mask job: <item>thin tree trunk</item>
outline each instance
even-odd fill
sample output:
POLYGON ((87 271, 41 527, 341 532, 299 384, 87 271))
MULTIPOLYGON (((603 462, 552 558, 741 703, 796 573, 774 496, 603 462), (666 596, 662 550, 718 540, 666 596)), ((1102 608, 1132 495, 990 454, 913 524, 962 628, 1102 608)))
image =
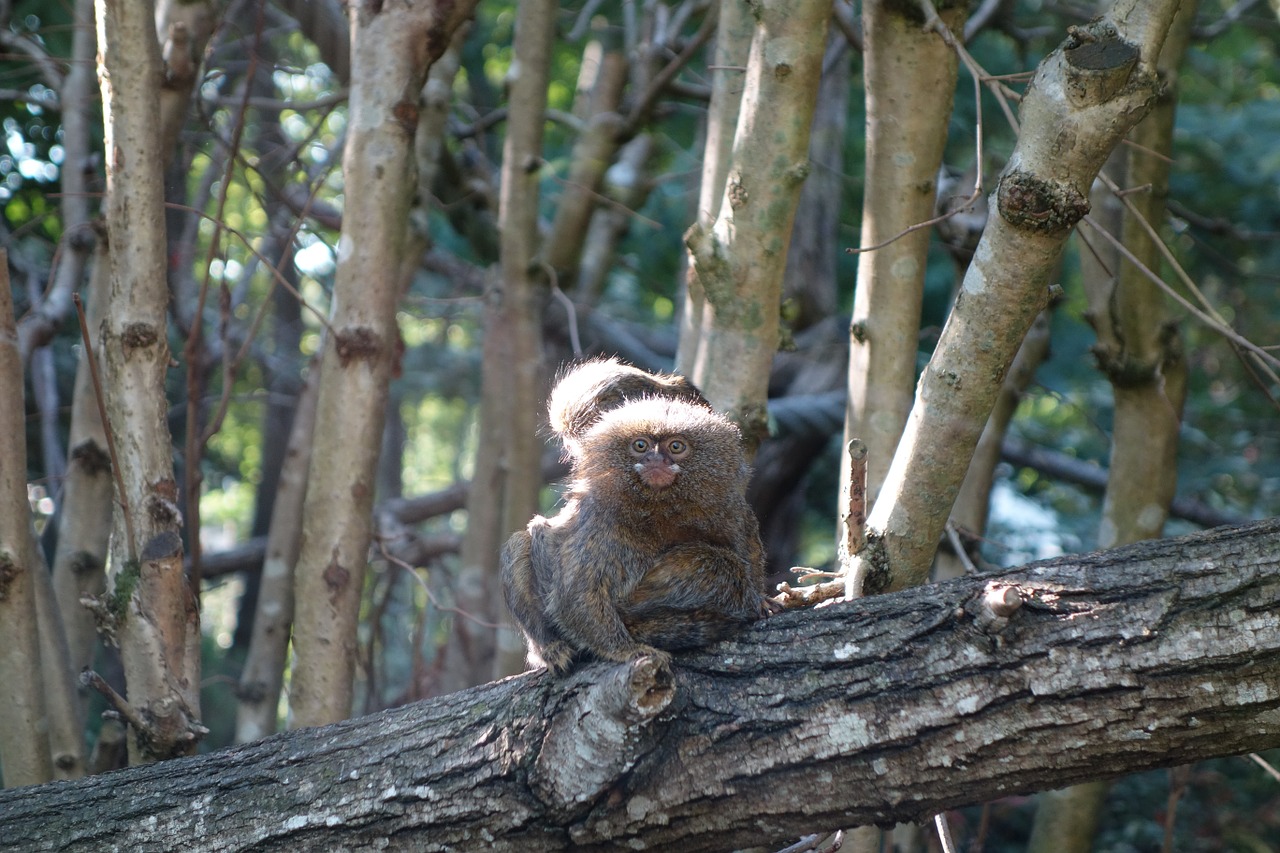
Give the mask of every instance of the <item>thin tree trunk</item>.
POLYGON ((320 364, 314 363, 299 394, 273 506, 250 640, 237 691, 236 742, 244 743, 275 733, 294 610, 294 583, 303 523, 303 506, 312 452, 312 439, 316 418, 320 364))
POLYGON ((789 324, 793 330, 804 330, 835 314, 837 306, 837 248, 839 244, 839 220, 845 179, 843 173, 843 152, 846 147, 848 104, 854 54, 842 32, 832 30, 828 38, 811 131, 809 154, 814 174, 802 186, 789 248, 784 279, 784 299, 795 303, 789 324))
MULTIPOLYGON (((1030 385, 1038 368, 1049 355, 1051 311, 1047 308, 1036 319, 1024 340, 1002 385, 992 412, 978 442, 949 519, 962 532, 974 536, 984 536, 988 519, 991 493, 1004 439, 1023 394, 1030 385)), ((964 574, 966 561, 960 554, 939 552, 934 571, 934 580, 942 580, 964 574)))
POLYGON ((690 255, 690 275, 696 278, 703 300, 698 339, 681 342, 696 344, 696 355, 679 355, 680 365, 693 367, 690 376, 714 406, 738 423, 752 452, 767 430, 767 385, 778 340, 780 300, 788 246, 802 183, 809 173, 809 139, 825 47, 831 3, 820 0, 788 1, 754 3, 755 24, 732 153, 718 215, 710 225, 695 223, 685 235, 690 255))
POLYGON ((623 56, 612 52, 605 55, 588 103, 585 127, 573 147, 565 189, 558 202, 555 216, 542 253, 564 288, 575 278, 581 261, 592 213, 597 206, 604 174, 615 160, 620 143, 623 119, 618 111, 626 79, 627 63, 623 56))
MULTIPOLYGON (((1186 391, 1186 365, 1176 327, 1169 321, 1165 293, 1118 253, 1108 252, 1114 259, 1110 275, 1084 279, 1090 318, 1099 338, 1094 350, 1100 368, 1111 380, 1115 404, 1111 459, 1098 542, 1100 547, 1112 547, 1161 536, 1176 486, 1178 437, 1186 391)), ((1177 71, 1188 44, 1197 3, 1182 3, 1156 64, 1164 86, 1152 111, 1132 131, 1121 186, 1150 186, 1150 191, 1130 199, 1147 223, 1156 226, 1164 220, 1177 93, 1177 71)), ((1039 801, 1028 847, 1029 853, 1087 853, 1092 849, 1110 783, 1094 782, 1059 791, 1039 801)), ((1121 238, 1125 246, 1149 269, 1158 270, 1162 262, 1158 247, 1132 212, 1123 212, 1121 238)))
POLYGON ((508 620, 501 599, 497 560, 503 542, 536 512, 540 475, 541 441, 536 428, 542 409, 545 372, 542 368, 540 291, 531 268, 538 246, 537 223, 538 183, 542 153, 543 125, 557 5, 549 0, 529 0, 519 5, 513 49, 520 72, 511 82, 499 204, 500 265, 492 271, 486 299, 481 378, 480 438, 472 489, 468 499, 468 525, 455 585, 457 609, 440 691, 449 692, 523 669, 523 640, 508 620))
POLYGON ((919 383, 914 406, 878 500, 867 521, 868 547, 853 561, 849 594, 910 586, 925 578, 973 452, 1013 358, 1034 318, 1048 304, 1048 278, 1074 225, 1088 209, 1088 190, 1104 160, 1123 134, 1149 109, 1158 88, 1154 65, 1178 4, 1173 0, 1150 3, 1122 0, 1111 12, 1072 36, 1042 62, 1022 102, 1022 126, 1018 142, 993 196, 992 214, 934 354, 919 383))
POLYGON ((27 491, 22 359, 20 355, 10 286, 8 252, 0 248, 0 398, 8 402, 0 408, 0 554, 0 682, 5 685, 7 709, 0 717, 0 759, 5 787, 44 783, 53 778, 41 660, 41 649, 36 608, 35 574, 40 570, 31 525, 27 491))
MULTIPOLYGON (((712 59, 710 100, 707 115, 698 206, 695 215, 695 227, 704 232, 709 231, 718 218, 725 189, 743 92, 746 85, 746 67, 755 30, 755 23, 747 0, 716 0, 719 5, 716 39, 712 59)), ((695 274, 691 256, 686 275, 685 301, 680 319, 680 330, 676 370, 688 377, 694 376, 701 338, 706 297, 700 277, 695 274)))
POLYGON ((305 502, 303 540, 295 581, 294 671, 291 692, 291 726, 317 725, 346 718, 351 712, 357 625, 370 540, 376 463, 381 440, 388 385, 400 346, 395 314, 400 288, 406 220, 413 190, 413 132, 417 122, 417 101, 431 63, 447 48, 452 31, 470 14, 473 3, 425 3, 412 6, 363 0, 350 4, 352 40, 352 82, 349 127, 343 165, 346 200, 329 331, 323 351, 316 426, 305 502))
POLYGON ((156 119, 161 68, 152 4, 144 0, 99 0, 96 7, 107 168, 106 214, 110 271, 109 297, 100 342, 109 419, 123 492, 118 494, 112 541, 111 599, 101 609, 119 645, 132 709, 147 722, 147 732, 130 729, 131 762, 154 760, 192 751, 199 734, 200 639, 198 606, 184 577, 181 523, 164 391, 171 357, 166 334, 167 287, 163 198, 163 157, 156 119))
POLYGON ((90 181, 95 171, 91 146, 91 127, 97 100, 94 82, 94 57, 96 48, 93 0, 75 0, 73 16, 74 24, 71 53, 59 95, 61 127, 59 140, 64 150, 63 166, 60 171, 61 196, 58 200, 63 231, 57 255, 56 274, 46 297, 36 309, 23 318, 19 325, 19 348, 25 362, 36 347, 48 341, 70 312, 73 294, 83 279, 86 264, 96 240, 90 221, 90 181))
MULTIPOLYGON (((62 492, 60 525, 54 557, 53 581, 64 630, 67 634, 71 664, 77 672, 91 665, 98 642, 97 628, 91 611, 82 604, 82 599, 99 597, 105 589, 105 573, 112 520, 113 483, 107 442, 90 373, 89 348, 81 345, 71 406, 68 474, 62 492)), ((109 263, 102 245, 93 257, 87 295, 86 319, 95 356, 100 352, 98 331, 104 315, 109 283, 109 263)), ((80 714, 85 713, 82 700, 80 714)))
MULTIPOLYGON (((906 229, 933 218, 936 179, 946 141, 956 85, 958 58, 940 34, 925 26, 917 6, 892 0, 868 0, 863 4, 864 82, 866 97, 866 158, 860 256, 850 332, 849 387, 843 442, 859 437, 868 447, 866 491, 869 506, 878 494, 909 413, 914 395, 923 287, 930 233, 926 227, 904 235, 906 229)), ((940 20, 954 33, 963 27, 968 3, 959 2, 942 7, 940 20)), ((846 491, 850 472, 847 458, 841 465, 841 492, 846 491)))

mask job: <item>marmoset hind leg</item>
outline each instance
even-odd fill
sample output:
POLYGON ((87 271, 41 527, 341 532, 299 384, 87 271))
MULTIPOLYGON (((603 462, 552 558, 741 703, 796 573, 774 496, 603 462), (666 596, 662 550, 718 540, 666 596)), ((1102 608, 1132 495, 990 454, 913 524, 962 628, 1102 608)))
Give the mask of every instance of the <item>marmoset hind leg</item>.
POLYGON ((534 666, 544 665, 554 673, 561 674, 570 669, 575 651, 547 618, 544 608, 545 593, 542 588, 542 581, 534 571, 530 555, 532 538, 529 532, 519 531, 510 537, 501 554, 501 572, 504 594, 509 611, 528 639, 528 662, 534 666))
POLYGON ((618 609, 629 632, 636 641, 669 650, 677 650, 701 647, 731 635, 766 612, 762 589, 763 581, 761 570, 728 548, 698 543, 684 543, 672 547, 663 554, 618 609))

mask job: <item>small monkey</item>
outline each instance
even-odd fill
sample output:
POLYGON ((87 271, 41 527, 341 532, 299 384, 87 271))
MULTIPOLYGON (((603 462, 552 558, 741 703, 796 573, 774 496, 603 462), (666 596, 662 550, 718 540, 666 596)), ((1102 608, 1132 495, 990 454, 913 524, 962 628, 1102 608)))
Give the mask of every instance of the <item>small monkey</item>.
POLYGON ((728 636, 766 611, 763 591, 764 557, 756 519, 744 497, 749 473, 737 427, 709 407, 696 388, 680 377, 654 375, 614 362, 590 362, 564 376, 551 395, 551 422, 564 441, 573 465, 571 487, 562 510, 551 518, 535 516, 524 531, 514 533, 502 552, 502 574, 508 607, 528 639, 530 664, 544 664, 555 674, 565 673, 579 655, 621 663, 646 654, 666 665, 670 651, 699 647, 728 636))

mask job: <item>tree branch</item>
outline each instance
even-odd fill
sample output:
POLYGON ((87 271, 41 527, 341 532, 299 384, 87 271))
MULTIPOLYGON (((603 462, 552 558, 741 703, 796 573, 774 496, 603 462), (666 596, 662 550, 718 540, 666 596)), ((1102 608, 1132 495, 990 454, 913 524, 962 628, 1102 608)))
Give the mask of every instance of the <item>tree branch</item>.
POLYGON ((611 849, 641 841, 650 849, 713 850, 787 842, 818 829, 908 820, 995 797, 1280 745, 1280 518, 1255 524, 1035 564, 1014 572, 970 578, 770 618, 731 641, 677 659, 674 685, 639 664, 586 666, 563 681, 532 673, 372 716, 276 737, 198 758, 173 760, 80 781, 0 792, 0 835, 13 850, 168 850, 174 837, 209 850, 400 848, 520 850, 611 849), (591 772, 568 769, 569 754, 591 772))

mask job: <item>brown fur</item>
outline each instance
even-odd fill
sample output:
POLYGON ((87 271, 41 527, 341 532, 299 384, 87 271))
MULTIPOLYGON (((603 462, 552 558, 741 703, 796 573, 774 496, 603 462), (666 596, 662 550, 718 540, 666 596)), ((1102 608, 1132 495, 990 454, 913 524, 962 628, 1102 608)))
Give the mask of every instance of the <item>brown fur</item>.
MULTIPOLYGON (((562 379, 588 391, 569 405, 570 418, 563 417, 566 396, 558 385, 552 396, 552 424, 565 439, 573 464, 572 486, 562 510, 551 518, 537 516, 509 540, 502 554, 502 574, 508 607, 528 638, 530 662, 563 674, 580 654, 620 663, 646 654, 666 663, 670 651, 699 647, 731 634, 763 613, 763 552, 757 522, 743 495, 750 475, 736 426, 710 409, 694 387, 678 376, 676 396, 627 400, 602 372, 585 384, 571 374, 562 379), (615 407, 591 410, 601 399, 614 401, 615 407)), ((616 364, 618 383, 650 396, 671 379, 616 364)))
POLYGON ((614 358, 582 361, 564 373, 554 387, 548 402, 548 411, 551 429, 563 441, 568 459, 576 458, 581 439, 600 418, 603 413, 637 400, 654 397, 681 399, 694 404, 711 408, 700 391, 682 375, 653 373, 625 364, 614 358))

